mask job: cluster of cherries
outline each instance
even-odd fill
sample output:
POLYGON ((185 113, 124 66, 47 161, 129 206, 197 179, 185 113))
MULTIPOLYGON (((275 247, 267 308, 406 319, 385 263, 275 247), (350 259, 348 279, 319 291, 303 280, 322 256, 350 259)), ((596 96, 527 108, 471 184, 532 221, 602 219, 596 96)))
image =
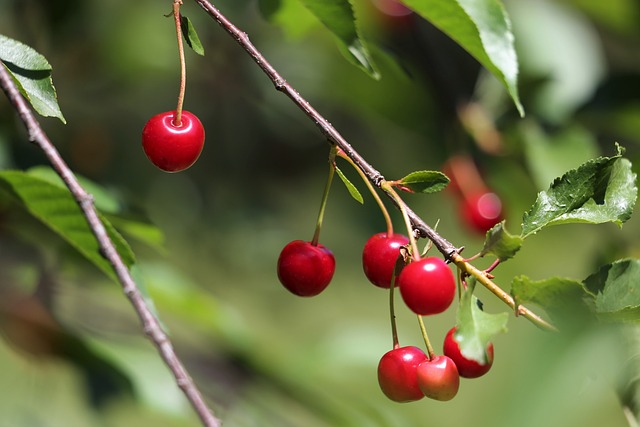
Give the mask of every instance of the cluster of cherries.
MULTIPOLYGON (((443 401, 452 399, 458 392, 460 377, 475 378, 484 375, 490 368, 493 362, 493 345, 488 345, 486 363, 481 363, 467 358, 461 353, 460 346, 455 336, 457 327, 453 327, 446 336, 443 348, 444 355, 435 355, 432 350, 425 352, 414 346, 400 347, 396 341, 393 349, 382 356, 378 366, 378 379, 381 390, 390 399, 397 402, 406 402, 418 400, 425 396, 443 401)), ((378 287, 390 289, 393 280, 408 308, 420 316, 437 314, 446 310, 454 300, 456 293, 456 279, 449 266, 440 258, 432 256, 421 258, 414 255, 413 260, 404 266, 397 277, 394 273, 401 250, 409 245, 409 239, 401 234, 384 232, 373 235, 364 246, 362 258, 364 272, 369 281, 378 287)), ((286 289, 298 296, 308 297, 317 295, 329 285, 335 270, 335 259, 331 251, 319 243, 296 240, 286 245, 279 256, 277 270, 279 279, 286 289)))

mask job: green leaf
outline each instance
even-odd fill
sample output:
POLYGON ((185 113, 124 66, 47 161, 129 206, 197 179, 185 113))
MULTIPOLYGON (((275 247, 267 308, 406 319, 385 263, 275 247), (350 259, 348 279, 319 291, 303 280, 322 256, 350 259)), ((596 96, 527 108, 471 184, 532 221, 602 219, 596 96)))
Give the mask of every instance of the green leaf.
POLYGON ((350 181, 336 165, 335 170, 342 181, 353 198, 360 203, 363 204, 364 202, 363 198, 361 194, 358 190, 350 181))
POLYGON ((496 77, 500 80, 507 90, 521 115, 525 114, 520 101, 517 86, 518 68, 518 62, 514 45, 514 37, 511 30, 511 23, 502 2, 498 0, 401 0, 407 5, 450 37, 466 50, 496 77))
POLYGON ((587 223, 596 224, 608 222, 614 222, 620 226, 630 218, 637 196, 636 176, 631 169, 631 163, 619 154, 612 157, 602 157, 586 162, 577 169, 572 170, 554 181, 548 190, 539 193, 536 201, 530 210, 524 214, 522 228, 522 236, 526 237, 536 233, 546 226, 565 223, 587 223))
POLYGON ((373 78, 378 79, 380 76, 362 37, 356 22, 356 18, 351 0, 298 0, 338 39, 338 45, 341 51, 349 61, 363 70, 373 78))
POLYGON ((475 286, 475 279, 469 277, 467 280, 468 287, 462 294, 458 308, 457 315, 457 330, 454 336, 455 340, 459 343, 462 355, 467 358, 482 364, 487 363, 487 355, 486 350, 493 337, 499 333, 507 331, 506 327, 509 315, 505 312, 496 314, 485 313, 480 307, 478 299, 472 294, 475 286))
POLYGON ((525 276, 518 276, 512 280, 511 293, 517 305, 532 302, 545 310, 554 322, 565 325, 567 321, 584 319, 592 316, 593 310, 594 296, 583 284, 576 280, 556 277, 534 281, 525 276))
POLYGON ((282 6, 282 0, 258 0, 258 4, 259 10, 263 17, 267 20, 271 20, 276 14, 282 6))
MULTIPOLYGON (((103 213, 117 214, 121 211, 121 201, 106 189, 100 185, 86 178, 76 174, 76 178, 84 189, 94 197, 94 205, 103 213)), ((51 167, 43 166, 38 166, 27 169, 27 173, 32 176, 42 179, 63 189, 66 189, 66 186, 60 177, 51 167)))
POLYGON ((399 184, 405 186, 414 192, 425 193, 432 193, 440 191, 446 187, 450 181, 446 175, 438 171, 425 171, 416 171, 407 175, 397 182, 399 184))
POLYGON ((14 79, 21 93, 31 104, 36 111, 43 116, 59 118, 63 123, 67 123, 58 104, 56 91, 51 76, 52 68, 46 58, 30 47, 10 38, 0 35, 0 59, 14 79))
POLYGON ((193 51, 199 55, 204 56, 204 48, 192 23, 189 18, 181 14, 180 16, 181 26, 181 30, 187 44, 193 51))
POLYGON ((640 322, 640 259, 624 259, 601 267, 597 272, 585 279, 584 284, 588 290, 596 294, 595 305, 596 313, 600 316, 609 319, 640 322))
POLYGON ((522 237, 513 235, 508 232, 505 227, 505 220, 497 224, 487 232, 483 248, 481 252, 481 256, 485 256, 489 254, 493 254, 502 262, 512 258, 518 252, 522 245, 523 241, 522 237))
MULTIPOLYGON (((30 214, 60 236, 88 260, 110 277, 117 280, 112 267, 100 253, 98 243, 79 207, 68 190, 51 183, 44 179, 33 176, 21 171, 1 171, 0 176, 0 185, 4 186, 24 207, 30 214)), ((134 254, 128 244, 113 227, 109 222, 101 218, 109 236, 113 242, 124 263, 130 268, 135 262, 134 254)))

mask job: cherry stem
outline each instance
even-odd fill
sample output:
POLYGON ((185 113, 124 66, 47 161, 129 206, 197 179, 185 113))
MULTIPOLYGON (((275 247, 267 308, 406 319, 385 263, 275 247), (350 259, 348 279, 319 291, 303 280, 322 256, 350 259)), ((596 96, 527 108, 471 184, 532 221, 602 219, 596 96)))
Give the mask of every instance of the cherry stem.
POLYGON ((377 203, 384 217, 386 225, 387 231, 387 236, 389 237, 393 236, 394 231, 392 221, 389 213, 387 209, 379 195, 367 177, 364 173, 355 163, 350 157, 346 155, 342 149, 338 149, 337 154, 339 157, 345 159, 358 173, 368 188, 373 197, 377 203))
POLYGON ((176 111, 173 123, 176 127, 180 127, 182 123, 181 122, 183 106, 186 88, 186 65, 182 35, 181 22, 180 8, 182 4, 182 0, 174 0, 173 9, 173 13, 176 30, 179 56, 181 71, 180 85, 176 111))
POLYGON ((324 214, 331 186, 335 172, 335 163, 336 149, 335 145, 332 145, 331 148, 328 161, 329 165, 329 172, 327 180, 325 186, 322 198, 317 221, 314 234, 311 243, 313 246, 317 246, 319 239, 319 237, 322 226, 324 214))
POLYGON ((391 325, 392 333, 393 344, 393 348, 396 349, 400 347, 399 343, 399 339, 398 337, 396 320, 394 304, 395 277, 395 268, 393 274, 392 272, 391 282, 389 290, 389 308, 391 325))
POLYGON ((417 315, 417 317, 421 331, 425 344, 427 351, 427 355, 429 359, 429 360, 433 360, 436 356, 436 355, 428 337, 427 331, 422 317, 423 316, 417 315))
POLYGON ((407 229, 411 247, 412 257, 412 261, 417 261, 421 258, 416 238, 413 231, 414 229, 413 225, 407 211, 407 206, 388 181, 383 181, 380 186, 383 191, 387 192, 395 202, 401 212, 403 218, 407 229))

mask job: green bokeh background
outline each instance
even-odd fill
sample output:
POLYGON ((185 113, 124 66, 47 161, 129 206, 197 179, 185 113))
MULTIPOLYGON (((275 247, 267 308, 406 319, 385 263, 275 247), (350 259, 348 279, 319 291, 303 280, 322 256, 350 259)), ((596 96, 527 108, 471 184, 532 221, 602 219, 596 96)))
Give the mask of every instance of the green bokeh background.
MULTIPOLYGON (((404 405, 388 401, 377 387, 376 364, 391 347, 387 293, 367 283, 361 270, 361 248, 369 236, 384 229, 384 220, 356 174, 345 164, 339 165, 364 194, 364 207, 354 202, 338 180, 334 183, 320 240, 336 254, 337 270, 331 286, 317 298, 301 299, 288 294, 278 282, 274 269, 280 249, 292 239, 311 239, 327 170, 328 145, 312 122, 272 85, 235 42, 192 2, 185 2, 182 12, 192 20, 206 49, 204 58, 187 51, 188 80, 185 108, 199 115, 208 133, 204 152, 195 166, 180 174, 163 174, 148 162, 140 146, 140 132, 149 116, 174 108, 178 87, 179 65, 168 1, 0 0, 0 33, 28 44, 48 57, 67 126, 53 119, 41 119, 44 128, 74 171, 104 186, 120 201, 123 214, 147 218, 166 236, 162 249, 132 240, 138 259, 135 276, 145 285, 180 355, 225 426, 581 426, 626 426, 615 391, 625 357, 618 331, 605 327, 568 336, 543 333, 524 319, 510 317, 508 333, 495 337, 496 363, 486 377, 462 381, 460 393, 452 402, 421 401, 404 405)), ((298 8, 277 17, 285 27, 265 21, 255 1, 223 0, 216 5, 245 32, 284 77, 326 117, 361 154, 390 180, 415 170, 440 168, 452 154, 469 153, 477 161, 488 183, 503 197, 508 229, 518 233, 521 216, 552 177, 592 156, 613 154, 616 140, 627 148, 627 157, 637 161, 640 141, 640 7, 632 0, 590 1, 508 1, 521 65, 521 91, 527 117, 520 119, 501 86, 478 70, 475 62, 425 22, 386 22, 368 0, 355 1, 363 30, 384 77, 374 81, 342 58, 329 34, 298 8), (504 140, 499 155, 479 148, 455 118, 456 104, 477 99, 495 118, 504 140)), ((0 426, 196 426, 197 420, 142 331, 119 287, 79 260, 69 257, 57 241, 42 240, 28 251, 0 227, 0 286, 26 293, 36 285, 40 255, 52 264, 56 284, 53 314, 97 353, 122 369, 132 379, 137 397, 117 399, 99 411, 87 403, 82 374, 71 361, 27 355, 0 340, 0 426)), ((538 280, 556 275, 581 280, 613 258, 640 255, 638 219, 632 219, 621 231, 614 225, 553 227, 527 240, 517 257, 498 268, 495 281, 508 290, 511 277, 522 273, 538 280)), ((406 197, 412 208, 469 256, 479 250, 483 241, 460 221, 454 198, 445 194, 406 197)), ((30 143, 7 102, 0 101, 0 168, 26 168, 46 162, 30 143)), ((416 320, 398 300, 398 318, 401 344, 422 345, 416 320)), ((425 321, 437 349, 455 319, 455 308, 425 321)), ((489 313, 508 309, 482 288, 477 291, 489 313)), ((400 216, 394 212, 396 227, 401 230, 400 216)))

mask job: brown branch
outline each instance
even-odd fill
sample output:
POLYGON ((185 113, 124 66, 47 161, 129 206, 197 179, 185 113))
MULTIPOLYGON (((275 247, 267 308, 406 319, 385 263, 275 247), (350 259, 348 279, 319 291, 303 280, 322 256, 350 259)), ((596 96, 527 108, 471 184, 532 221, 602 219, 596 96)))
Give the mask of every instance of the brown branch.
POLYGON ((232 36, 269 78, 273 82, 275 89, 285 94, 312 120, 327 139, 333 144, 337 145, 352 161, 354 165, 364 173, 369 181, 375 186, 382 189, 385 193, 398 208, 406 212, 417 235, 429 239, 448 261, 453 262, 463 271, 474 276, 487 288, 518 313, 522 315, 544 330, 555 330, 555 327, 523 306, 516 306, 515 302, 512 297, 493 282, 483 273, 461 258, 456 247, 438 233, 416 214, 402 201, 393 196, 382 184, 386 181, 383 175, 372 166, 356 151, 324 117, 320 114, 291 86, 285 80, 265 58, 257 48, 251 43, 247 34, 239 29, 231 22, 212 4, 207 0, 194 0, 228 33, 232 36))
POLYGON ((55 170, 61 177, 79 206, 98 242, 101 253, 111 264, 122 287, 125 294, 131 303, 141 322, 145 334, 152 341, 164 361, 175 377, 176 383, 183 392, 200 418, 204 426, 211 427, 220 427, 220 422, 208 407, 197 387, 174 350, 172 343, 147 305, 141 293, 110 239, 94 205, 93 197, 82 188, 75 176, 63 159, 41 127, 35 116, 25 100, 20 94, 12 78, 2 61, 0 61, 0 85, 18 114, 28 133, 29 140, 37 145, 44 153, 55 170))

